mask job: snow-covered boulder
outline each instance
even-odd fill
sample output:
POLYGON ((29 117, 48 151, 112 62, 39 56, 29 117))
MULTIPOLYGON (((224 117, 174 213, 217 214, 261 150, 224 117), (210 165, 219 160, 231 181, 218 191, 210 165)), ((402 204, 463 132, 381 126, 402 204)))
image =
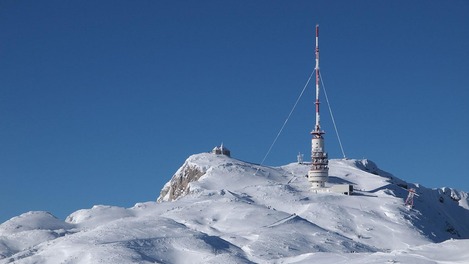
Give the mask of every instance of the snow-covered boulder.
POLYGON ((68 216, 65 221, 69 223, 88 228, 96 227, 119 219, 134 216, 133 212, 125 208, 113 206, 96 205, 89 209, 82 209, 75 212, 68 216))

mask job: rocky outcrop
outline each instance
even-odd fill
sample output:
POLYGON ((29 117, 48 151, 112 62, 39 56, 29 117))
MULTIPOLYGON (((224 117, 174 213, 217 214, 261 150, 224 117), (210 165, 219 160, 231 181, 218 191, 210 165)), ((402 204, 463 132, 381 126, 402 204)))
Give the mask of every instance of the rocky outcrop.
POLYGON ((187 160, 182 167, 176 172, 168 183, 163 187, 157 200, 158 202, 167 201, 172 201, 177 199, 190 193, 190 188, 189 183, 196 181, 206 173, 206 169, 190 163, 187 160))

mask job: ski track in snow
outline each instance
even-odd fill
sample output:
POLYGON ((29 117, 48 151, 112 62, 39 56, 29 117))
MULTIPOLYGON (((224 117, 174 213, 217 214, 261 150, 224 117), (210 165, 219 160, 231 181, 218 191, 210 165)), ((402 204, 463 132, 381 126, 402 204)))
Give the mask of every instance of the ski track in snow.
POLYGON ((0 264, 9 263, 348 263, 469 263, 469 221, 468 194, 450 188, 428 189, 420 185, 410 184, 380 169, 370 160, 330 160, 330 182, 352 184, 356 192, 352 196, 330 193, 312 193, 306 177, 308 165, 294 163, 274 168, 248 163, 225 156, 203 153, 191 156, 162 190, 179 187, 174 201, 169 201, 169 192, 159 198, 159 202, 138 203, 131 208, 100 205, 74 212, 63 221, 46 212, 29 212, 13 218, 0 225, 0 264), (408 192, 405 188, 416 188, 418 196, 414 198, 414 208, 409 210, 403 204, 408 192), (193 181, 187 178, 196 174, 200 177, 193 181))

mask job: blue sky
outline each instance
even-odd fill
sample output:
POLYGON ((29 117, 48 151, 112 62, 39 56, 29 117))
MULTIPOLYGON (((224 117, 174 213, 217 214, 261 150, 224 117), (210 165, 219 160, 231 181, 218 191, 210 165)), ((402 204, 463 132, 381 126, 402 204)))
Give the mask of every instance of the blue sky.
MULTIPOLYGON (((314 26, 320 24, 321 70, 347 156, 351 158, 368 158, 397 177, 429 187, 447 186, 469 191, 468 169, 469 91, 469 2, 464 0, 442 1, 83 1, 37 1, 1 0, 0 5, 0 222, 30 210, 46 210, 62 219, 76 210, 102 204, 130 207, 137 203, 156 199, 160 190, 189 155, 206 151, 223 142, 237 159, 260 163, 314 67, 314 26)), ((311 131, 314 123, 314 86, 310 85, 265 163, 275 166, 295 161, 298 152, 309 155, 311 131)), ((342 158, 325 103, 322 105, 322 125, 326 132, 326 147, 331 158, 342 158)))

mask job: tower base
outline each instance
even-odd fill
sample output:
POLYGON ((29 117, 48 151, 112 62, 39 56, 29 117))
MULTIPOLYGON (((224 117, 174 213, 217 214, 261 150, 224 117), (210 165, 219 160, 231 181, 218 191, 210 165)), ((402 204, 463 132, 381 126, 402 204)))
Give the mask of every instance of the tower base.
POLYGON ((326 183, 328 179, 328 170, 309 170, 308 173, 308 181, 311 182, 312 186, 312 188, 324 188, 326 183))

